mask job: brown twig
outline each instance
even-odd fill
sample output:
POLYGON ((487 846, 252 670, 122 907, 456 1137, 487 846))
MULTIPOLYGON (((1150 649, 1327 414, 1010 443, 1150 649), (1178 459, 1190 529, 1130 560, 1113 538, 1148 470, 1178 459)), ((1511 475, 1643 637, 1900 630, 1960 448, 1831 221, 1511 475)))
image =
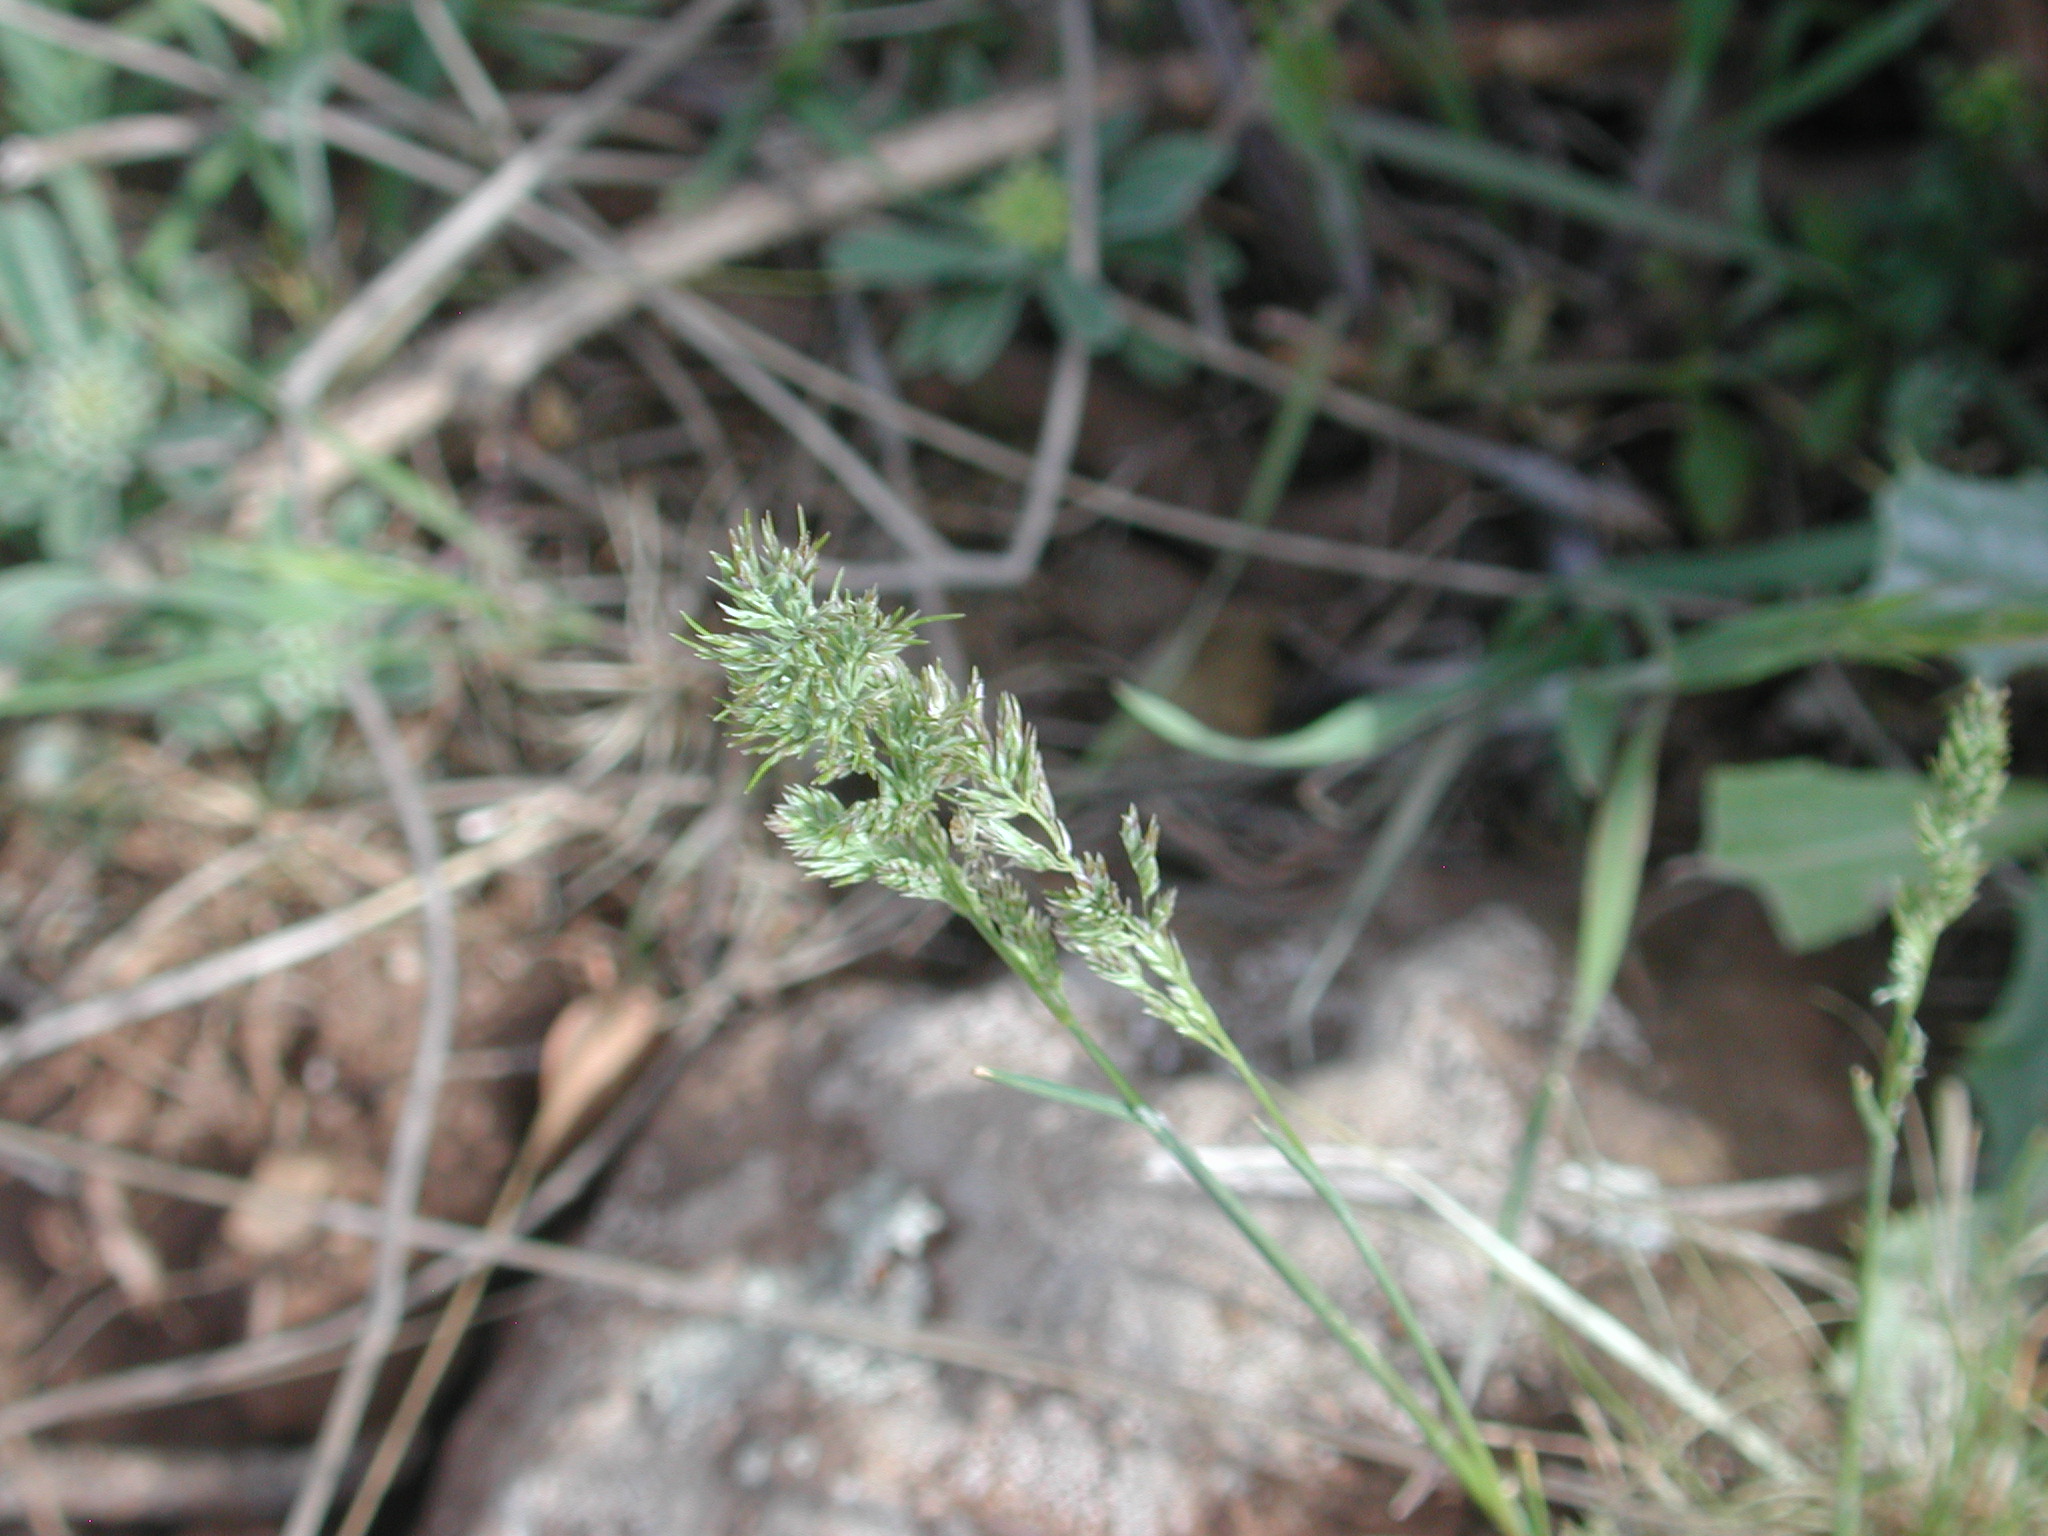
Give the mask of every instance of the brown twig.
MULTIPOLYGON (((410 364, 369 385, 326 417, 330 427, 371 454, 390 454, 432 432, 467 400, 498 398, 522 388, 554 359, 639 306, 648 286, 679 283, 724 263, 899 198, 938 188, 1043 147, 1060 129, 1058 93, 1038 88, 935 116, 875 139, 864 156, 832 162, 785 185, 739 187, 699 213, 651 218, 615 240, 635 277, 583 268, 559 274, 448 327, 410 364)), ((279 444, 247 459, 238 475, 234 527, 242 533, 261 525, 275 499, 289 487, 288 458, 279 444)), ((354 479, 355 465, 338 449, 315 442, 305 456, 305 488, 317 501, 354 479)), ((1102 84, 1103 106, 1125 103, 1136 93, 1137 77, 1130 72, 1106 72, 1102 84)))
MULTIPOLYGON (((221 1348, 107 1373, 0 1404, 0 1438, 141 1410, 194 1401, 326 1372, 340 1361, 361 1325, 363 1308, 357 1304, 305 1325, 247 1339, 221 1348)), ((443 1258, 422 1267, 409 1288, 410 1300, 422 1301, 447 1291, 468 1268, 460 1262, 443 1258)), ((534 1287, 495 1296, 479 1315, 478 1322, 494 1321, 531 1301, 534 1287)), ((426 1341, 433 1319, 410 1320, 395 1339, 394 1349, 412 1348, 426 1341)))
MULTIPOLYGON (((420 881, 410 877, 359 901, 268 934, 128 987, 36 1014, 0 1034, 0 1072, 121 1028, 203 1001, 233 987, 322 956, 421 907, 420 881)), ((574 835, 584 823, 562 798, 543 795, 492 841, 451 856, 439 864, 440 881, 450 892, 466 888, 574 835)))
POLYGON ((62 1446, 36 1448, 32 1470, 16 1466, 0 1483, 0 1522, 28 1521, 41 1536, 37 1507, 45 1497, 76 1520, 99 1524, 136 1525, 210 1521, 267 1521, 281 1517, 308 1462, 304 1451, 246 1450, 227 1453, 178 1451, 155 1447, 62 1446))
POLYGON ((278 397, 287 414, 307 413, 317 405, 336 376, 368 348, 394 343, 410 318, 422 317, 432 298, 463 261, 497 232, 507 220, 591 134, 700 46, 741 0, 696 0, 583 95, 542 134, 506 160, 332 318, 286 369, 278 384, 278 397))
MULTIPOLYGON (((1242 551, 1271 561, 1495 597, 1520 597, 1545 590, 1551 583, 1544 576, 1481 563, 1424 556, 1276 530, 1251 528, 1237 521, 1174 505, 1110 484, 1069 475, 1063 490, 1069 503, 1112 520, 1228 551, 1242 551)), ((1033 458, 957 423, 862 385, 721 310, 718 323, 768 368, 825 401, 893 423, 907 435, 948 456, 1001 478, 1019 482, 1030 474, 1033 458)), ((905 567, 847 567, 849 580, 901 587, 908 578, 905 567)), ((972 585, 985 567, 964 566, 946 572, 955 585, 972 585)))

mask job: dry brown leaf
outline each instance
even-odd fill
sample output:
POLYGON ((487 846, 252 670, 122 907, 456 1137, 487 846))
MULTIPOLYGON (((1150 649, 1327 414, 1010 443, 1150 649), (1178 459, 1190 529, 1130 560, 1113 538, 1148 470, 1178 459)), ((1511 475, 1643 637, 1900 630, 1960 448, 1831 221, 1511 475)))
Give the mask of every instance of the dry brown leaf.
POLYGON ((662 1006, 660 997, 647 986, 634 986, 587 995, 569 1004, 551 1025, 543 1043, 539 1077, 540 1104, 529 1138, 543 1157, 556 1149, 585 1117, 622 1084, 660 1031, 662 1006))
POLYGON ((336 1190, 339 1174, 333 1159, 312 1151, 274 1151, 266 1153, 251 1172, 249 1190, 229 1210, 221 1226, 221 1238, 234 1250, 252 1258, 263 1259, 276 1257, 301 1245, 316 1229, 313 1212, 264 1200, 263 1195, 270 1192, 312 1199, 324 1198, 336 1190))
POLYGON ((82 1183, 81 1200, 100 1260, 130 1305, 142 1310, 154 1310, 165 1298, 165 1265, 153 1244, 135 1224, 125 1190, 110 1179, 89 1175, 82 1183))

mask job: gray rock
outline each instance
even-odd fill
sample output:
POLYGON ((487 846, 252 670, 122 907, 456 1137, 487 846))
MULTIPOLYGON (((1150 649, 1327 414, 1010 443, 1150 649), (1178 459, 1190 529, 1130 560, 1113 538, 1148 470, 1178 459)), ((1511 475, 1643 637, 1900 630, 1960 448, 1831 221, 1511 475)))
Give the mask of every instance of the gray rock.
MULTIPOLYGON (((1387 1397, 1334 1347, 1234 1229, 1194 1191, 1147 1176, 1148 1141, 1132 1128, 975 1080, 978 1065, 1085 1083, 1086 1058, 1020 987, 1005 981, 965 995, 840 990, 766 1031, 816 1054, 783 1080, 781 1104, 733 1134, 723 1170, 679 1194, 675 1184, 704 1123, 686 1088, 623 1168, 585 1240, 592 1246, 692 1265, 743 1266, 747 1284, 997 1333, 1098 1368, 1201 1387, 1260 1411, 1409 1436, 1387 1397)), ((1333 1459, 1308 1444, 1121 1404, 1091 1402, 826 1341, 773 1339, 579 1294, 520 1325, 452 1437, 426 1519, 427 1536, 649 1536, 670 1532, 803 1536, 1168 1536, 1195 1531, 1259 1480, 1328 1477, 1333 1459)), ((1494 907, 1426 940, 1339 999, 1354 1048, 1296 1083, 1305 1134, 1401 1148, 1482 1210, 1495 1200, 1560 986, 1555 950, 1526 919, 1494 907)), ((1482 1270, 1409 1212, 1369 1213, 1368 1224, 1432 1334, 1454 1356, 1471 1336, 1486 1288, 1482 1270)), ((1335 1222, 1307 1200, 1257 1197, 1252 1203, 1279 1239, 1418 1380, 1420 1374, 1335 1222)), ((1254 1142, 1241 1089, 1200 1074, 1160 1084, 1155 1101, 1192 1142, 1254 1142)), ((1226 1010, 1269 1008, 1308 951, 1300 932, 1283 931, 1210 966, 1226 1010)), ((1632 1099, 1636 1143, 1698 1150, 1693 1179, 1721 1176, 1719 1150, 1702 1127, 1632 1099)), ((1543 1385, 1542 1354, 1527 1328, 1512 1337, 1497 1387, 1505 1400, 1543 1385)), ((1120 1003, 1091 987, 1078 994, 1121 1051, 1128 1034, 1120 1003)), ((1254 1529, 1297 1530, 1275 1506, 1254 1529)), ((1618 1012, 1605 1027, 1622 1047, 1634 1036, 1618 1012)))

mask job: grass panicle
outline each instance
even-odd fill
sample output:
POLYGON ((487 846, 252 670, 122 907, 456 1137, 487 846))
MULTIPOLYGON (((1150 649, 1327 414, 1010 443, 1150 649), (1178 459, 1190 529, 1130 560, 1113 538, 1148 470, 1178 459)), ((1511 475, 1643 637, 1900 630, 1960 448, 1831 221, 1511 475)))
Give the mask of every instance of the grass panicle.
MULTIPOLYGON (((686 643, 727 670, 731 686, 722 717, 736 741, 771 764, 807 758, 809 779, 785 789, 770 822, 804 870, 838 885, 874 881, 909 896, 942 902, 968 921, 1079 1043, 1115 1095, 996 1073, 995 1081, 1140 1125, 1175 1159, 1351 1356, 1390 1396, 1492 1524, 1509 1536, 1535 1536, 1548 1516, 1489 1448, 1453 1376, 1376 1246, 1316 1163, 1268 1084, 1242 1053, 1197 985, 1170 924, 1174 901, 1160 879, 1156 828, 1128 810, 1119 831, 1137 891, 1128 897, 1100 854, 1079 849, 1059 817, 1033 735, 1012 698, 987 699, 978 678, 957 685, 938 667, 915 671, 903 659, 921 621, 884 611, 873 596, 817 588, 818 554, 806 534, 785 545, 766 524, 748 524, 716 563, 727 629, 696 628, 686 643), (1265 1134, 1331 1211, 1384 1296, 1399 1333, 1417 1354, 1430 1389, 1426 1396, 1264 1229, 1252 1212, 1146 1100, 1072 1009, 1062 976, 1062 953, 1131 995, 1156 1018, 1219 1059, 1255 1098, 1265 1134), (833 786, 853 775, 873 786, 866 798, 844 799, 833 786)), ((1608 1356, 1779 1481, 1801 1476, 1801 1464, 1772 1438, 1733 1412, 1688 1373, 1427 1181, 1390 1161, 1388 1167, 1510 1286, 1597 1344, 1608 1356)))

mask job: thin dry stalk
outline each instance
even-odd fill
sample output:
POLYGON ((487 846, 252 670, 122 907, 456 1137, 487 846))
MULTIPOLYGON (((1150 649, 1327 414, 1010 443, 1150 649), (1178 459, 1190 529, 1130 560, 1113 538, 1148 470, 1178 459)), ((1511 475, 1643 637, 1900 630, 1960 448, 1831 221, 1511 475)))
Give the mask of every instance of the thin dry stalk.
MULTIPOLYGON (((1095 108, 1098 94, 1092 12, 1089 0, 1059 0, 1057 17, 1062 73, 1065 178, 1068 204, 1066 267, 1073 279, 1085 288, 1100 281, 1099 220, 1099 156, 1095 108)), ((1055 520, 1078 441, 1091 370, 1088 347, 1079 337, 1064 338, 1058 353, 1020 514, 1009 547, 999 559, 998 585, 1019 583, 1035 571, 1055 520)))
MULTIPOLYGON (((420 908, 422 898, 420 881, 410 877, 345 907, 281 929, 128 987, 32 1016, 0 1034, 0 1072, 113 1031, 209 999, 229 989, 329 953, 420 908)), ((493 841, 451 856, 439 864, 440 881, 450 891, 465 889, 574 835, 588 823, 576 811, 576 800, 556 794, 536 796, 493 841)))
POLYGON ((0 1483, 0 1522, 26 1521, 37 1536, 47 1536, 45 1502, 78 1520, 97 1524, 144 1525, 220 1520, 268 1521, 283 1515, 308 1462, 304 1451, 247 1450, 228 1453, 97 1446, 38 1447, 32 1469, 16 1465, 0 1483))
POLYGON ((33 1536, 75 1536, 65 1490, 51 1472, 43 1452, 21 1436, 0 1441, 0 1463, 9 1473, 4 1484, 0 1484, 0 1519, 10 1514, 26 1523, 33 1536))
POLYGON ((459 961, 452 894, 442 877, 439 838, 416 772, 381 695, 366 675, 352 669, 342 677, 343 691, 397 815, 420 890, 426 982, 418 1032, 399 1117, 386 1164, 371 1291, 363 1323, 326 1410, 305 1475, 283 1528, 283 1536, 318 1536, 337 1491, 379 1372, 403 1321, 407 1260, 406 1225, 415 1215, 425 1173, 436 1109, 452 1046, 458 1001, 459 961))
MULTIPOLYGON (((1618 480, 1594 479, 1546 453, 1495 442, 1429 421, 1352 391, 1326 385, 1319 405, 1323 414, 1332 421, 1381 440, 1464 469, 1531 504, 1555 514, 1621 533, 1653 536, 1667 529, 1655 506, 1640 491, 1618 480)), ((1282 397, 1294 376, 1287 366, 1162 312, 1125 299, 1122 306, 1126 322, 1140 334, 1203 365, 1282 397)))
MULTIPOLYGON (((1040 88, 938 115, 874 140, 865 156, 830 163, 784 185, 746 185, 695 214, 651 218, 617 238, 632 275, 579 269, 552 276, 447 328, 411 363, 366 388, 326 416, 327 426, 371 455, 395 453, 435 430, 466 402, 502 398, 522 388, 558 357, 639 306, 648 286, 684 282, 717 266, 894 200, 941 187, 1044 147, 1060 130, 1060 97, 1040 88)), ((248 459, 238 474, 234 529, 244 533, 265 523, 276 499, 291 489, 290 458, 281 442, 248 459)), ((355 479, 354 461, 339 448, 315 442, 305 454, 303 488, 317 502, 355 479)), ((1126 71, 1105 71, 1099 100, 1105 109, 1128 103, 1136 93, 1137 77, 1126 71)))
POLYGON ((23 0, 0 0, 0 25, 98 59, 122 69, 207 96, 232 97, 246 94, 251 88, 237 76, 172 49, 23 0))
MULTIPOLYGON (((769 994, 816 979, 898 940, 909 923, 928 921, 928 915, 900 902, 889 905, 876 919, 872 904, 849 899, 808 941, 778 952, 764 971, 744 943, 734 944, 717 973, 667 1023, 665 1044, 597 1124, 563 1157, 522 1206, 514 1230, 530 1233, 581 1197, 666 1098, 696 1055, 736 1013, 744 998, 769 994)), ((160 1362, 48 1390, 30 1398, 0 1405, 0 1439, 42 1432, 69 1423, 202 1398, 311 1373, 345 1350, 362 1325, 363 1307, 353 1306, 317 1322, 185 1358, 160 1362)), ((461 1257, 444 1257, 422 1266, 408 1284, 408 1306, 430 1302, 488 1265, 461 1257)), ((423 1320, 402 1338, 425 1343, 431 1324, 423 1320)))
POLYGON ((590 89, 540 136, 509 158, 336 314, 290 365, 279 382, 278 397, 288 414, 312 411, 338 374, 369 349, 391 345, 420 317, 463 262, 495 234, 581 144, 635 98, 695 51, 741 0, 696 0, 590 89))
POLYGON ((498 155, 510 156, 520 142, 507 105, 443 0, 412 0, 412 13, 466 109, 498 155))
POLYGON ((177 157, 192 152, 218 131, 219 122, 204 115, 149 113, 107 118, 79 128, 43 135, 17 134, 0 141, 0 191, 14 192, 33 186, 72 166, 107 165, 177 157))

